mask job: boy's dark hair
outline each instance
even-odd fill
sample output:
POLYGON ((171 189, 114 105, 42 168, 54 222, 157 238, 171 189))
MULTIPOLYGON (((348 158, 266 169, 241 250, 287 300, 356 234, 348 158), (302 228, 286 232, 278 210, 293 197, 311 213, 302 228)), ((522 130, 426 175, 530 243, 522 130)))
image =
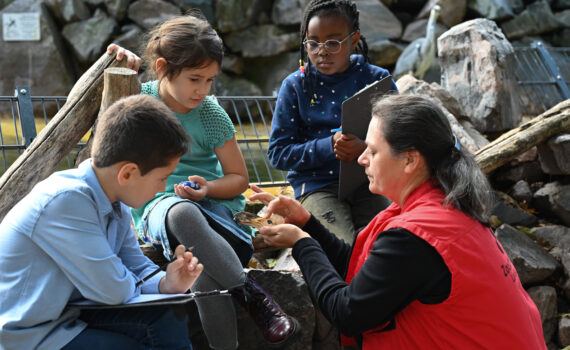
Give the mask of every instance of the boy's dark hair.
POLYGON ((189 151, 190 138, 180 123, 166 105, 157 99, 148 95, 137 95, 124 98, 114 103, 98 118, 92 153, 93 165, 100 168, 107 167, 122 161, 134 162, 138 166, 142 176, 154 169, 166 166, 174 158, 182 155, 189 151))
MULTIPOLYGON (((359 16, 359 12, 354 2, 346 0, 313 0, 309 2, 304 11, 300 31, 300 54, 302 62, 308 62, 305 77, 303 81, 304 90, 306 90, 305 81, 311 91, 309 95, 313 97, 315 89, 313 87, 310 80, 311 64, 305 49, 303 42, 306 37, 309 23, 312 18, 316 16, 321 17, 337 16, 345 20, 348 23, 350 32, 360 31, 359 16)), ((365 38, 360 32, 360 39, 355 50, 358 53, 362 54, 366 62, 371 62, 368 53, 368 46, 365 38)))
POLYGON ((417 150, 425 159, 432 177, 446 194, 445 202, 472 216, 487 226, 489 222, 489 213, 493 203, 493 193, 487 178, 471 155, 461 147, 453 133, 449 122, 441 109, 433 102, 423 96, 391 94, 380 98, 373 102, 372 111, 373 118, 378 118, 382 120, 381 133, 390 147, 393 155, 398 155, 409 150, 417 150))
POLYGON ((156 26, 147 36, 147 43, 144 53, 144 61, 147 62, 148 70, 156 77, 156 70, 155 63, 159 58, 163 58, 168 62, 164 77, 170 80, 175 77, 185 68, 200 68, 212 62, 217 62, 220 66, 224 55, 222 41, 217 33, 205 19, 197 17, 198 14, 189 15, 172 18, 156 26))

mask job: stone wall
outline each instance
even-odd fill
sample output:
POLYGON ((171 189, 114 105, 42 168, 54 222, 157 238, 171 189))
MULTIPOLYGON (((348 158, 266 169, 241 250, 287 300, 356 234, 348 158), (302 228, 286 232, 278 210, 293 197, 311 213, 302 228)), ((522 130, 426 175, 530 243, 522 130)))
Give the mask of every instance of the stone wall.
MULTIPOLYGON (((116 42, 136 52, 144 41, 143 34, 156 24, 170 17, 199 9, 219 32, 227 48, 222 74, 216 83, 216 95, 271 95, 287 74, 298 68, 299 25, 303 8, 308 0, 45 0, 1 0, 0 13, 41 12, 41 41, 0 41, 2 76, 0 83, 0 95, 11 95, 16 85, 29 85, 34 95, 67 95, 75 80, 102 54, 109 43, 116 42)), ((496 22, 508 39, 523 44, 537 38, 553 45, 570 46, 570 2, 566 0, 541 1, 529 4, 520 0, 438 0, 442 9, 435 31, 437 37, 457 24, 475 18, 486 18, 496 22)), ((361 32, 367 38, 373 63, 391 70, 407 44, 425 35, 427 18, 435 0, 355 0, 360 11, 361 32)), ((424 79, 428 81, 440 81, 437 60, 424 79)))

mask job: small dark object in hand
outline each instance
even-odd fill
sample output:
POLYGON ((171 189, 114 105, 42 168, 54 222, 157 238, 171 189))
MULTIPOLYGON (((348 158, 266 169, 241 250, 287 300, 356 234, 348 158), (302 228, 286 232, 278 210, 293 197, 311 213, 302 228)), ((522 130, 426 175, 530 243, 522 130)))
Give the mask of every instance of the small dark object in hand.
POLYGON ((201 187, 196 182, 190 181, 184 181, 179 183, 180 186, 187 186, 195 190, 197 190, 201 187))

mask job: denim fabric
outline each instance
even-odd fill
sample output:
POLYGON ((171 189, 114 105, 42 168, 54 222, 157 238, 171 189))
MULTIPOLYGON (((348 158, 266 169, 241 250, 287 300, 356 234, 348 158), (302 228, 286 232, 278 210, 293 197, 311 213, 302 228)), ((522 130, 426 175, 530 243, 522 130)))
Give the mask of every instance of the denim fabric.
POLYGON ((175 196, 169 196, 157 202, 143 217, 143 226, 147 229, 142 232, 137 232, 140 238, 146 242, 153 245, 157 250, 161 250, 166 258, 170 260, 173 254, 168 238, 165 222, 166 222, 166 216, 171 207, 180 202, 188 202, 198 207, 212 228, 227 240, 238 255, 243 266, 247 265, 253 253, 253 248, 251 235, 243 230, 233 219, 232 212, 227 208, 217 203, 204 199, 198 202, 196 202, 175 196))
POLYGON ((338 184, 333 184, 301 196, 299 200, 303 207, 309 211, 330 231, 347 243, 352 244, 356 233, 367 225, 376 215, 390 204, 391 201, 382 196, 371 193, 368 189, 368 184, 361 186, 352 194, 343 201, 338 200, 338 184))
POLYGON ((174 350, 183 349, 187 350, 192 348, 188 332, 187 317, 185 313, 175 313, 170 306, 154 306, 150 307, 136 307, 117 309, 82 310, 80 319, 87 323, 88 327, 63 348, 63 350, 90 349, 96 350, 111 349, 170 349, 174 350))

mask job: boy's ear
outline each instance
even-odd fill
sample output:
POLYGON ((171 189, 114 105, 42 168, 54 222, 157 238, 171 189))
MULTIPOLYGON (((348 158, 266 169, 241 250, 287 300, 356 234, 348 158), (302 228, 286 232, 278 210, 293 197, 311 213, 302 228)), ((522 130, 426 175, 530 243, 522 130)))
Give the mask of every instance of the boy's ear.
POLYGON ((167 65, 168 64, 165 58, 161 57, 157 59, 155 65, 155 69, 158 77, 160 78, 164 73, 166 71, 167 65))
POLYGON ((140 170, 138 166, 138 165, 132 162, 125 162, 124 164, 120 165, 117 176, 117 178, 119 185, 124 186, 128 184, 131 179, 135 176, 140 176, 140 170))
POLYGON ((352 36, 351 45, 351 49, 354 51, 360 39, 360 30, 357 30, 352 36))

